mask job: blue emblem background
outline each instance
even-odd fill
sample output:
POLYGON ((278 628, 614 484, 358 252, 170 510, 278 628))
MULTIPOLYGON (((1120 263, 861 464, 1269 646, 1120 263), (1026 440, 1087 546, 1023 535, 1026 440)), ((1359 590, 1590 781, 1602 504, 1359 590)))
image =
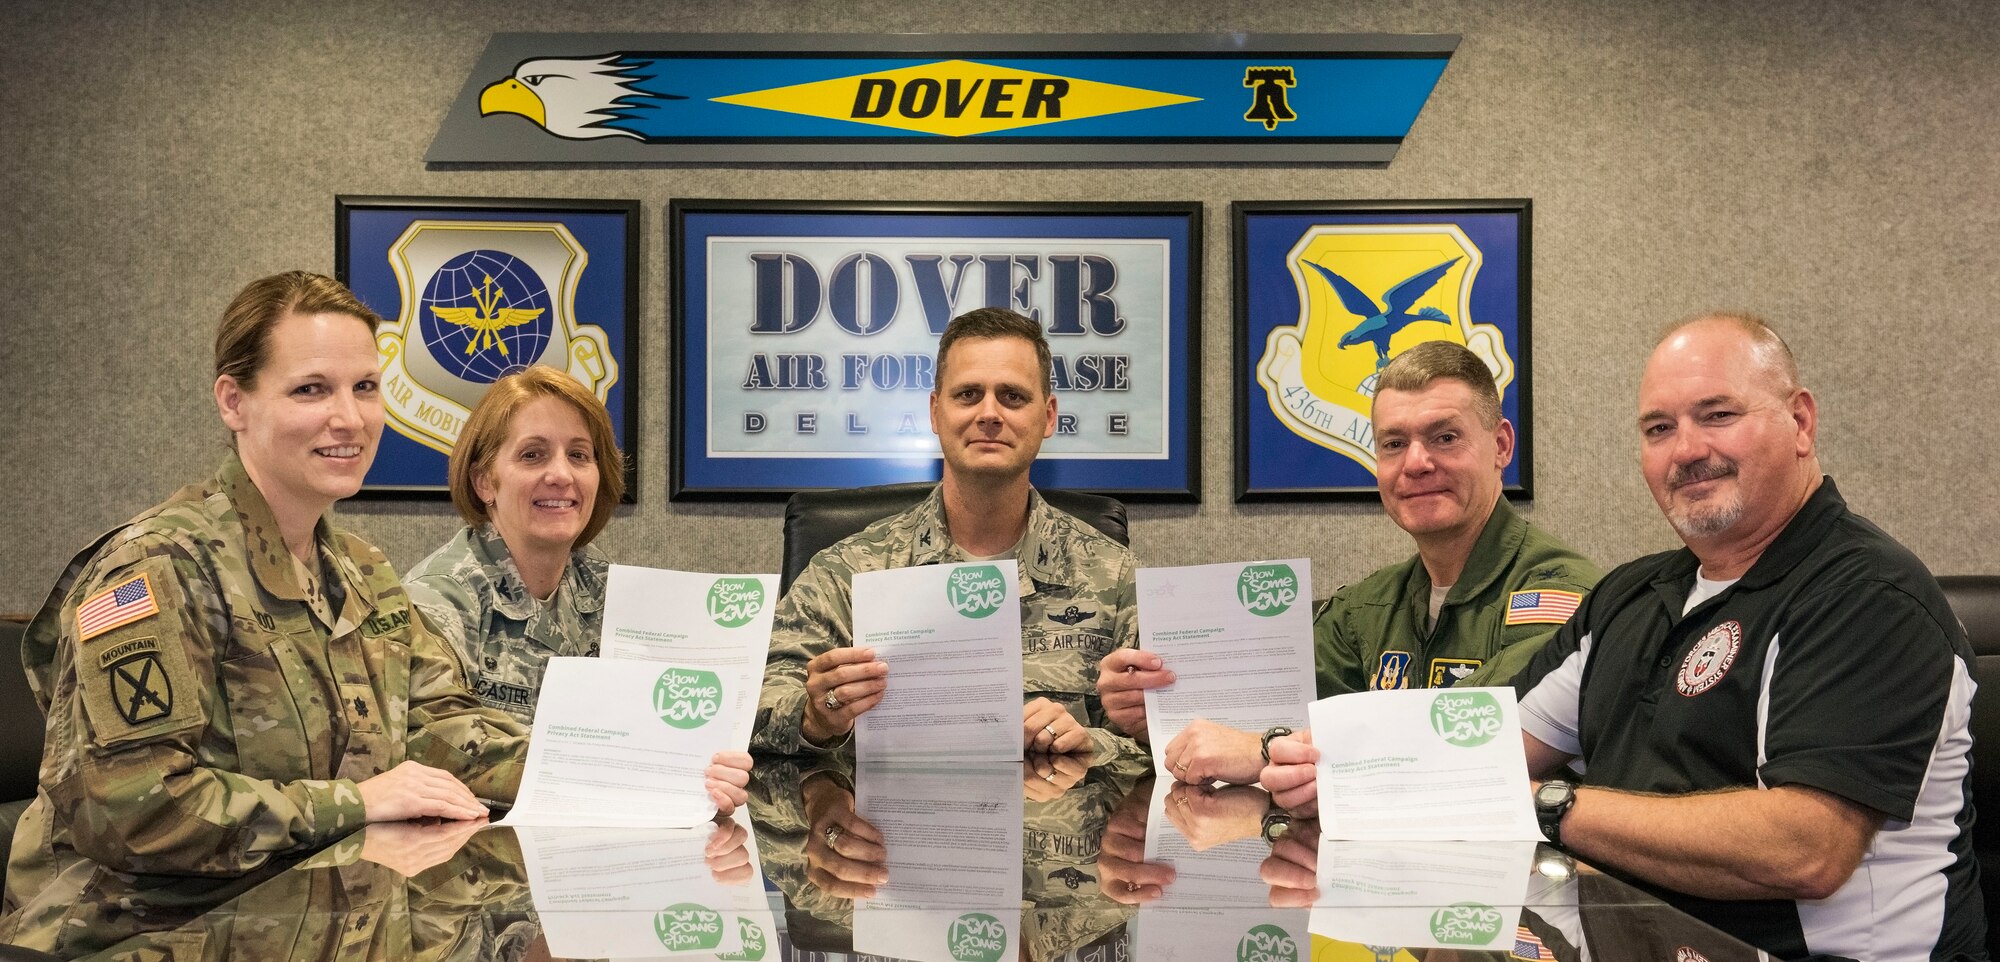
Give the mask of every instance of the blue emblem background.
POLYGON ((490 384, 510 370, 540 356, 554 327, 553 301, 544 281, 527 263, 504 251, 472 250, 450 259, 430 278, 421 297, 417 320, 421 341, 444 369, 469 382, 490 384), (481 348, 473 344, 484 339, 482 331, 441 320, 430 307, 468 307, 477 309, 486 278, 492 278, 497 308, 540 309, 543 313, 534 320, 496 332, 498 343, 481 348), (508 352, 502 355, 498 344, 505 344, 508 352))
POLYGON ((1450 209, 1387 212, 1341 211, 1328 204, 1322 210, 1296 212, 1239 207, 1236 262, 1239 405, 1247 407, 1247 416, 1238 417, 1237 500, 1257 500, 1259 495, 1328 497, 1350 494, 1357 500, 1377 500, 1375 476, 1358 462, 1294 434, 1273 413, 1256 373, 1269 333, 1276 327, 1296 325, 1300 316, 1297 289, 1286 259, 1290 250, 1310 228, 1328 225, 1455 223, 1480 250, 1484 259, 1470 296, 1472 323, 1498 326, 1515 365, 1515 380, 1503 388, 1502 413, 1517 427, 1517 455, 1503 474, 1504 491, 1511 499, 1525 498, 1531 477, 1532 433, 1527 304, 1527 212, 1450 209))
MULTIPOLYGON (((634 373, 627 299, 628 256, 637 256, 626 248, 628 215, 621 211, 504 209, 497 203, 491 208, 344 207, 345 255, 338 266, 351 289, 365 303, 388 320, 400 318, 403 308, 399 288, 388 258, 388 248, 416 220, 434 220, 522 223, 562 223, 590 255, 581 277, 574 306, 574 322, 602 327, 618 363, 618 378, 608 393, 607 407, 620 448, 629 455, 634 449, 632 413, 629 397, 634 373)), ((372 487, 445 491, 448 456, 385 428, 377 457, 364 481, 364 492, 372 487)), ((536 321, 544 331, 553 331, 552 311, 536 321)), ((421 319, 408 336, 423 338, 421 319)), ((637 486, 629 484, 627 500, 635 499, 637 486)))

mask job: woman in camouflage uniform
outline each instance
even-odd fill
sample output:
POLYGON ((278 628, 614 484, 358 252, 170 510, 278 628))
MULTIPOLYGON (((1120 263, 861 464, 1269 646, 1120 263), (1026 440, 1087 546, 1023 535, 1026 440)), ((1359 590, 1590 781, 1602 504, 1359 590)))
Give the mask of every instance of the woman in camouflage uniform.
POLYGON ((0 922, 0 941, 71 955, 106 945, 282 854, 320 847, 366 822, 486 816, 477 796, 510 801, 519 785, 526 728, 470 696, 459 660, 416 618, 388 560, 367 542, 333 527, 324 516, 334 502, 359 491, 385 422, 373 330, 380 319, 332 278, 294 271, 254 281, 226 309, 216 337, 214 397, 234 447, 212 480, 188 486, 76 556, 26 632, 22 659, 47 722, 38 796, 23 818, 13 847, 8 889, 13 911, 0 922))
MULTIPOLYGON (((540 684, 551 656, 597 656, 609 562, 589 543, 605 528, 624 489, 623 461, 605 405, 568 373, 538 364, 516 370, 495 381, 473 410, 453 447, 448 473, 453 502, 468 526, 408 572, 405 583, 415 605, 457 649, 471 673, 473 693, 485 703, 531 725, 540 684)), ((750 756, 735 752, 719 754, 709 772, 709 790, 724 813, 743 803, 750 756)))

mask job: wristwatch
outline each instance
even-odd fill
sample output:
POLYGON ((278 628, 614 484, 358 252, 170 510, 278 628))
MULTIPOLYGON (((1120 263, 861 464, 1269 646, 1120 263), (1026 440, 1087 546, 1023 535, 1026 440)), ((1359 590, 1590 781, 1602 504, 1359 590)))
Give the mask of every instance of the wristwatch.
POLYGON ((1567 780, 1552 779, 1542 783, 1534 795, 1534 804, 1537 820, 1542 833, 1552 845, 1561 846, 1560 830, 1562 820, 1575 801, 1575 786, 1567 780))
POLYGON ((1268 765, 1271 761, 1269 751, 1270 744, 1273 739, 1294 734, 1293 728, 1277 726, 1267 730, 1261 735, 1260 750, 1263 762, 1268 765))
POLYGON ((1268 844, 1274 845, 1291 830, 1293 818, 1286 812, 1274 805, 1263 818, 1260 827, 1260 834, 1268 844))

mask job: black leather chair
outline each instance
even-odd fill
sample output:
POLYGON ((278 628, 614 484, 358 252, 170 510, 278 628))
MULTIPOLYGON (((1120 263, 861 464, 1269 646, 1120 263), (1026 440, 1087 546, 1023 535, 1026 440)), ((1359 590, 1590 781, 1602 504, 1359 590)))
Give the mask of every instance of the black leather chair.
POLYGON ((1974 700, 1971 721, 1973 745, 1972 797, 1980 816, 1972 834, 1987 908, 1989 954, 2000 959, 2000 910, 2000 575, 1953 575, 1938 578, 1949 603, 1965 628, 1975 657, 1972 671, 1979 688, 1974 700))
MULTIPOLYGON (((881 519, 911 507, 927 497, 935 483, 929 482, 910 483, 819 491, 803 491, 793 495, 787 505, 784 529, 784 560, 780 589, 781 596, 817 552, 881 519)), ((1055 489, 1036 489, 1050 505, 1080 519, 1121 544, 1130 544, 1124 504, 1109 497, 1055 489)))
MULTIPOLYGON (((34 699, 21 665, 20 646, 26 625, 13 621, 0 621, 0 863, 9 849, 16 824, 37 791, 39 765, 43 746, 44 721, 34 699)), ((5 893, 4 881, 0 881, 0 893, 5 893)))

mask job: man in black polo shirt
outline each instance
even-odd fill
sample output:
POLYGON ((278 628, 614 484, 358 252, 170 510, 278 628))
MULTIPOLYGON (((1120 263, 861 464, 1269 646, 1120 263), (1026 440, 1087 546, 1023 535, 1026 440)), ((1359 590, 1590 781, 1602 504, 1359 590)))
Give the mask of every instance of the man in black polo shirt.
POLYGON ((1638 422, 1645 480, 1687 549, 1639 559, 1609 573, 1571 620, 1516 679, 1530 774, 1554 777, 1574 758, 1586 762, 1582 788, 1551 780, 1536 793, 1545 831, 1588 861, 1647 883, 1672 904, 1779 957, 1819 955, 1869 960, 1982 958, 1985 922, 1970 838, 1970 647, 1934 579, 1913 554, 1847 507, 1815 456, 1816 401, 1798 382, 1792 354, 1766 324, 1748 315, 1708 315, 1675 327, 1657 346, 1642 377, 1638 422))
MULTIPOLYGON (((1516 679, 1529 772, 1542 779, 1534 801, 1545 833, 1592 863, 1633 879, 1693 915, 1779 957, 1871 960, 1984 959, 1985 918, 1969 835, 1971 648, 1933 578, 1911 553, 1847 507, 1815 457, 1816 400, 1800 386, 1790 350, 1764 322, 1744 314, 1699 316, 1672 329, 1653 352, 1641 384, 1639 412, 1643 472, 1657 502, 1688 548, 1636 560, 1609 573, 1516 679), (1587 773, 1585 788, 1554 777, 1575 759, 1587 773)), ((1316 810, 1315 749, 1301 740, 1277 739, 1260 780, 1279 804, 1300 813, 1316 810)))

